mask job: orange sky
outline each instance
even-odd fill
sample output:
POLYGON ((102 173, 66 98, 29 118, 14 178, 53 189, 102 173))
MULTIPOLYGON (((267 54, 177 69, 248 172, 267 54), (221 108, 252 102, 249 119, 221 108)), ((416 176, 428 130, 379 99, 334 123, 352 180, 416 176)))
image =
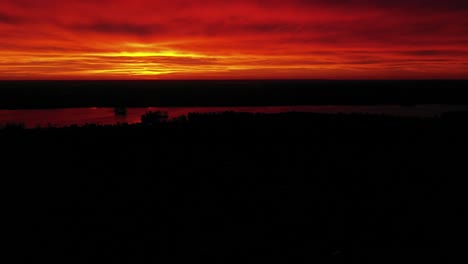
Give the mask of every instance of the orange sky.
POLYGON ((373 79, 406 79, 449 78, 468 79, 468 0, 443 1, 401 0, 386 1, 382 0, 244 0, 234 1, 130 0, 0 0, 0 79, 250 79, 280 78, 373 79))

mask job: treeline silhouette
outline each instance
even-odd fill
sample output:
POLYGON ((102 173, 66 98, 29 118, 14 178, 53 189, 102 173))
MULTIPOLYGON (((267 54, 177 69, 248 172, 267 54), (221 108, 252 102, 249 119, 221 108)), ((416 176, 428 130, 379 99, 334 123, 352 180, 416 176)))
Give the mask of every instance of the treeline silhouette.
POLYGON ((377 263, 407 260, 416 263, 446 261, 458 247, 454 239, 463 223, 459 216, 465 207, 461 198, 465 191, 463 181, 467 174, 466 155, 468 132, 464 124, 467 120, 466 113, 450 114, 441 118, 404 118, 378 115, 346 114, 335 115, 303 113, 260 114, 227 112, 208 114, 193 114, 169 121, 103 126, 91 125, 80 127, 0 130, 0 142, 3 154, 2 171, 13 220, 11 224, 17 246, 22 249, 19 258, 27 262, 44 260, 65 263, 108 262, 112 263, 175 262, 195 262, 212 260, 223 263, 285 262, 298 263, 377 263))

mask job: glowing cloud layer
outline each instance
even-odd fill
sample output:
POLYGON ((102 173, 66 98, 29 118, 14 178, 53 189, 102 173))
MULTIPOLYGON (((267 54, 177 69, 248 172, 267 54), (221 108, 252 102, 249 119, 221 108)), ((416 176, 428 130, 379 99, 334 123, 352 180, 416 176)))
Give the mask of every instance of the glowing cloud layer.
POLYGON ((468 1, 436 1, 408 0, 404 1, 328 0, 302 0, 284 1, 274 0, 206 1, 105 0, 62 1, 58 0, 0 0, 0 79, 214 79, 288 78, 374 79, 379 78, 468 78, 468 1))

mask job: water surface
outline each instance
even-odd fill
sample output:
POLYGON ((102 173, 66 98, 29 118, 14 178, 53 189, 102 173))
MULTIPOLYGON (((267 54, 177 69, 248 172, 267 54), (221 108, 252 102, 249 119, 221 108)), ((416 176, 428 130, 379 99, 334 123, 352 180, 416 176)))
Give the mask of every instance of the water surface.
POLYGON ((121 123, 127 123, 131 124, 140 122, 141 115, 148 111, 166 111, 170 119, 182 116, 192 112, 201 113, 221 112, 228 111, 258 113, 306 112, 321 113, 357 113, 384 114, 398 116, 430 117, 434 117, 446 112, 453 111, 468 110, 468 105, 420 105, 408 107, 408 106, 391 105, 365 106, 329 106, 293 106, 251 107, 159 107, 137 108, 127 108, 127 116, 115 116, 113 108, 99 108, 95 107, 87 108, 42 109, 22 110, 0 110, 0 127, 10 123, 22 123, 28 128, 33 128, 39 126, 44 127, 49 126, 62 127, 76 124, 77 125, 93 124, 106 125, 121 123))

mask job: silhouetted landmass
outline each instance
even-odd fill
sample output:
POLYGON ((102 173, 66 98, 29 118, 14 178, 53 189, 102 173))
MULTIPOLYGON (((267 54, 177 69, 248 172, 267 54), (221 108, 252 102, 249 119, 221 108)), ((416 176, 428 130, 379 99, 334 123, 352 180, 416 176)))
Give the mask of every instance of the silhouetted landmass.
POLYGON ((434 104, 468 104, 468 98, 464 95, 468 86, 468 81, 464 80, 398 81, 338 81, 316 80, 260 80, 256 81, 0 81, 0 109, 39 108, 94 107, 111 107, 123 105, 127 107, 168 106, 242 106, 307 105, 343 105, 388 104, 399 105, 434 104))
POLYGON ((17 128, 0 130, 0 143, 3 155, 2 166, 4 185, 12 209, 13 223, 7 226, 13 230, 17 245, 23 249, 17 259, 26 259, 25 263, 43 260, 65 263, 108 263, 179 262, 186 263, 213 260, 223 263, 267 263, 272 261, 284 263, 396 263, 403 260, 415 263, 444 262, 459 248, 454 240, 463 224, 459 216, 466 206, 461 198, 466 189, 463 181, 467 174, 466 151, 468 146, 467 115, 453 113, 446 118, 417 119, 372 115, 329 115, 305 113, 257 114, 227 112, 220 114, 193 114, 168 122, 153 122, 135 125, 100 126, 92 125, 81 127, 26 129, 17 128))
POLYGON ((141 116, 141 123, 144 125, 151 125, 159 123, 163 121, 167 121, 168 117, 168 113, 167 112, 159 111, 147 111, 146 113, 141 116))

